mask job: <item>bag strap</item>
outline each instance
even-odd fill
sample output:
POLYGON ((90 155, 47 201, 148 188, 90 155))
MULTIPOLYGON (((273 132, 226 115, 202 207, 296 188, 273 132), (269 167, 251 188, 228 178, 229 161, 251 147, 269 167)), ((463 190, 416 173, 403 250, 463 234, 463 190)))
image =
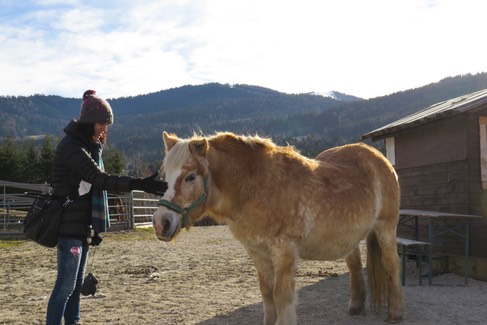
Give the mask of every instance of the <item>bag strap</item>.
POLYGON ((92 264, 88 263, 87 271, 89 271, 86 273, 90 274, 88 273, 93 273, 94 271, 94 262, 96 250, 96 246, 94 246, 93 249, 93 253, 91 259, 91 263, 92 264))
POLYGON ((69 194, 65 197, 58 196, 52 195, 52 193, 45 194, 43 193, 30 192, 26 192, 25 191, 24 196, 29 197, 35 199, 49 199, 49 198, 57 200, 64 200, 63 207, 67 207, 70 203, 74 202, 74 199, 71 199, 69 194))
POLYGON ((45 199, 50 197, 52 195, 48 194, 41 193, 35 192, 25 192, 23 196, 35 199, 45 199))

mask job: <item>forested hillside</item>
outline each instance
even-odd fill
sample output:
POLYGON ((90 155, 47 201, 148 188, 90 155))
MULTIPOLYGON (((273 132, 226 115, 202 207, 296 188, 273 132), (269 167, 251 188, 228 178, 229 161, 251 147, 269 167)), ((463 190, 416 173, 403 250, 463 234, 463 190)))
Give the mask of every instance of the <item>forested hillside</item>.
POLYGON ((298 117, 303 125, 309 125, 314 122, 313 129, 318 131, 317 134, 328 136, 335 136, 347 138, 347 142, 358 140, 362 134, 380 127, 391 122, 442 101, 487 88, 487 72, 482 74, 453 77, 446 78, 437 83, 433 83, 419 88, 398 92, 390 95, 357 102, 345 103, 338 107, 316 115, 304 114, 298 117))
MULTIPOLYGON (((260 87, 247 85, 209 84, 198 86, 186 86, 138 96, 109 99, 115 114, 115 124, 110 128, 109 143, 124 154, 127 162, 132 166, 160 161, 162 157, 162 131, 174 132, 182 136, 191 135, 194 131, 210 134, 216 131, 229 131, 246 134, 257 134, 273 137, 276 142, 293 144, 306 155, 311 156, 328 147, 358 140, 362 134, 438 102, 479 90, 487 88, 487 73, 446 78, 438 82, 415 89, 402 91, 381 97, 365 100, 342 94, 337 99, 311 94, 286 94, 260 87)), ((75 118, 79 115, 80 99, 41 95, 26 97, 0 97, 0 137, 17 139, 32 136, 48 134, 55 138, 62 135, 62 129, 71 118, 75 118)))
MULTIPOLYGON (((320 112, 339 105, 344 102, 332 98, 308 94, 291 95, 256 86, 238 85, 207 84, 199 86, 185 86, 178 88, 166 90, 151 94, 113 99, 108 99, 114 111, 115 117, 115 127, 128 131, 126 135, 129 139, 135 129, 127 130, 127 127, 140 127, 143 131, 163 126, 165 130, 169 125, 174 132, 188 132, 196 127, 207 129, 211 125, 222 125, 228 129, 227 124, 236 125, 243 129, 248 128, 243 120, 261 120, 278 116, 282 117, 307 112, 320 112)), ((57 96, 34 95, 26 97, 0 97, 0 117, 3 122, 0 126, 0 137, 19 137, 39 135, 59 131, 70 119, 78 117, 81 100, 72 98, 64 98, 57 96)))

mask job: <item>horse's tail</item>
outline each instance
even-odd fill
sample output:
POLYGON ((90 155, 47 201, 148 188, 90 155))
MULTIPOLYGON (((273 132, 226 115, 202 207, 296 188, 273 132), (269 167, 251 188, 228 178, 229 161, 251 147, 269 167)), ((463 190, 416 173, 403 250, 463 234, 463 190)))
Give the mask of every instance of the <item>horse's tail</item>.
POLYGON ((373 231, 368 234, 366 242, 367 246, 367 275, 370 294, 370 301, 371 307, 375 312, 379 313, 383 302, 385 302, 387 295, 387 275, 382 262, 382 251, 377 238, 377 236, 373 231))

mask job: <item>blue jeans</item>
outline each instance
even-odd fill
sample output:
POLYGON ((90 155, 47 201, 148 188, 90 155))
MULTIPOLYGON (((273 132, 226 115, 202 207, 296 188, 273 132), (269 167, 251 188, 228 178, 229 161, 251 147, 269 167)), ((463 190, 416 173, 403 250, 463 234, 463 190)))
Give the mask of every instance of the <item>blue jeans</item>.
POLYGON ((63 316, 66 324, 75 324, 80 321, 80 292, 84 276, 89 248, 88 244, 84 243, 80 240, 71 238, 59 238, 57 245, 57 266, 58 270, 56 282, 48 304, 46 322, 47 325, 61 325, 63 316))

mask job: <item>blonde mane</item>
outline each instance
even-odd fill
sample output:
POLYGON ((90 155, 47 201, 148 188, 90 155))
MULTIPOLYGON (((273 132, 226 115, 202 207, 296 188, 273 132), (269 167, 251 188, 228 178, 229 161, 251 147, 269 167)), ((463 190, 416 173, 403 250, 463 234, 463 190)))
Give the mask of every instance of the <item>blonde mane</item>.
POLYGON ((209 141, 216 143, 221 141, 230 139, 234 141, 245 145, 254 150, 259 148, 265 151, 281 152, 289 155, 293 155, 298 156, 304 158, 294 147, 290 145, 284 146, 280 146, 274 143, 272 139, 266 137, 262 137, 258 135, 237 135, 230 132, 218 132, 208 138, 209 141))
POLYGON ((172 147, 170 151, 166 153, 163 163, 163 166, 166 171, 170 170, 174 170, 179 168, 186 162, 187 162, 191 155, 189 148, 189 143, 192 139, 181 139, 172 147))
MULTIPOLYGON (((217 132, 207 137, 194 133, 191 138, 183 139, 178 139, 178 142, 172 147, 170 151, 166 151, 166 155, 163 163, 163 167, 166 172, 179 169, 190 159, 191 155, 189 144, 195 140, 207 139, 211 147, 221 149, 225 151, 230 150, 229 148, 236 148, 236 146, 252 152, 261 152, 271 160, 268 161, 276 161, 274 158, 278 155, 306 165, 312 170, 318 167, 320 163, 314 159, 303 156, 300 152, 290 145, 284 146, 280 146, 274 143, 271 138, 262 137, 258 135, 239 135, 229 132, 217 132)), ((250 155, 248 159, 252 159, 250 155)))

